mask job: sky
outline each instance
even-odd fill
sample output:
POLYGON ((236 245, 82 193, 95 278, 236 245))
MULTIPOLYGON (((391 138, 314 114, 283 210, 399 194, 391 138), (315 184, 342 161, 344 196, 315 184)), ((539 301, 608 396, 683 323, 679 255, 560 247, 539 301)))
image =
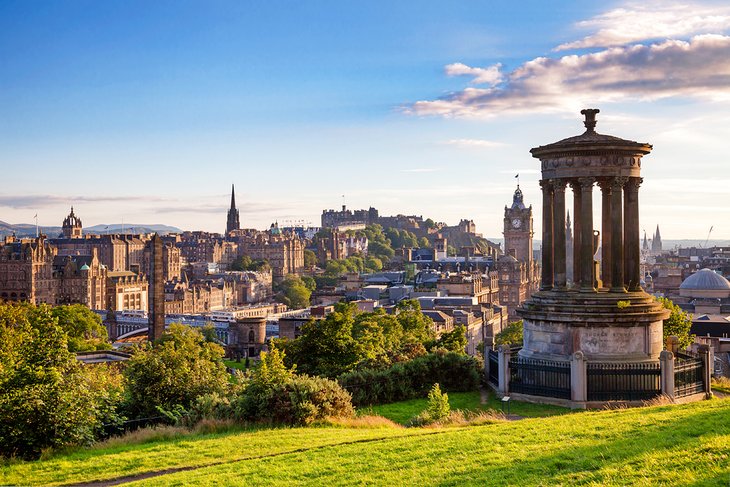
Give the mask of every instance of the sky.
POLYGON ((414 214, 455 225, 462 218, 474 219, 478 232, 491 237, 501 236, 504 206, 510 204, 518 173, 527 204, 533 204, 536 236, 540 235, 539 161, 531 157, 528 149, 582 133, 581 107, 599 107, 597 132, 653 144, 655 150, 643 159, 640 222, 649 234, 659 224, 664 239, 704 239, 712 226, 712 238, 730 238, 730 175, 725 142, 730 135, 730 6, 727 2, 431 1, 118 1, 31 2, 4 0, 0 5, 0 221, 32 224, 37 213, 39 225, 59 225, 72 204, 86 226, 105 223, 166 224, 192 230, 224 231, 231 184, 235 184, 242 227, 264 229, 274 221, 318 224, 323 209, 377 207, 381 215, 414 214))

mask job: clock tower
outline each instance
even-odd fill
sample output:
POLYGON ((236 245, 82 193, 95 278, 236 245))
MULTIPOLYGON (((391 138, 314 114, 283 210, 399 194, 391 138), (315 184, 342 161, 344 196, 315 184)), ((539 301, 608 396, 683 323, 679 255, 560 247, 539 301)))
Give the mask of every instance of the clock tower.
POLYGON ((533 227, 532 206, 525 207, 523 199, 523 194, 518 184, 514 193, 511 207, 505 206, 504 229, 505 254, 509 255, 512 254, 518 261, 528 263, 533 261, 533 227))

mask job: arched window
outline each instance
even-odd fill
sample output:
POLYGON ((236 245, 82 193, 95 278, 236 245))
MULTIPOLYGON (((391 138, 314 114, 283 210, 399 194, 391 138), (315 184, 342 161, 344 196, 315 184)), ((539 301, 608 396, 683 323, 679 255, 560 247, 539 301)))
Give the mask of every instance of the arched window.
POLYGON ((255 334, 253 330, 250 330, 249 333, 248 341, 250 342, 254 342, 255 338, 255 334))

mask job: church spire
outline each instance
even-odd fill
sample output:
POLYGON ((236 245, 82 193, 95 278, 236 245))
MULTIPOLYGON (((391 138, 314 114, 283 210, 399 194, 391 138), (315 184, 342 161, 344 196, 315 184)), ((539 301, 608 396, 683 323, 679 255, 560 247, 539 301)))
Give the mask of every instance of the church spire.
POLYGON ((235 189, 232 183, 231 202, 231 206, 228 211, 227 218, 226 235, 233 231, 240 229, 239 212, 236 208, 235 201, 235 189))

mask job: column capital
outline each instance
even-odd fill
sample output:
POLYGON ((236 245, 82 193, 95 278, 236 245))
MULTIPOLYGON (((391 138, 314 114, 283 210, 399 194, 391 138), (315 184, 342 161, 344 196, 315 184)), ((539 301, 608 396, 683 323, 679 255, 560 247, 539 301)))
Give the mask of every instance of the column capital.
POLYGON ((545 192, 545 190, 550 191, 553 189, 553 182, 554 180, 547 179, 543 179, 539 181, 540 188, 541 187, 545 192))
POLYGON ((599 178, 597 181, 598 186, 601 188, 602 192, 607 194, 611 194, 611 190, 613 185, 613 178, 599 178))
POLYGON ((621 191, 628 181, 629 179, 628 177, 624 177, 618 176, 619 177, 614 177, 609 180, 612 190, 617 191, 621 191))
POLYGON ((553 191, 557 191, 564 192, 569 181, 568 179, 560 178, 551 180, 552 181, 552 185, 553 191))
POLYGON ((625 186, 627 190, 634 190, 638 191, 639 188, 643 181, 643 178, 639 177, 629 177, 627 182, 625 186))
POLYGON ((580 186, 583 190, 587 189, 592 188, 596 180, 594 177, 581 177, 577 179, 580 186))

